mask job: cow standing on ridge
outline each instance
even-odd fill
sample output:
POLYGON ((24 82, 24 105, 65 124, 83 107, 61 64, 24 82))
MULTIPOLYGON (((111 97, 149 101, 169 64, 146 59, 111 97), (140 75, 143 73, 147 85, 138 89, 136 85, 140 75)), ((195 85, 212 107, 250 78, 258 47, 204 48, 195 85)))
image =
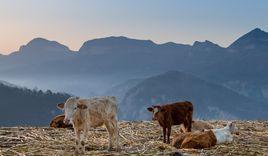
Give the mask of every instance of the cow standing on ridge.
POLYGON ((163 138, 164 136, 163 142, 168 144, 170 143, 170 139, 171 129, 172 125, 178 125, 183 124, 187 132, 190 132, 191 130, 192 118, 193 110, 193 106, 191 102, 185 101, 187 102, 178 102, 161 106, 154 106, 147 108, 147 110, 153 113, 153 120, 157 120, 162 128, 163 128, 163 138), (167 142, 166 139, 166 135, 167 137, 167 142))
POLYGON ((117 113, 118 107, 117 109, 116 97, 105 96, 103 97, 99 97, 87 99, 82 99, 71 97, 64 103, 58 104, 58 108, 65 110, 65 115, 64 122, 65 124, 72 123, 75 132, 76 138, 76 148, 75 152, 76 154, 85 152, 85 144, 84 139, 87 135, 87 133, 90 127, 96 128, 100 126, 105 125, 109 135, 109 144, 108 149, 111 150, 113 144, 118 151, 119 146, 118 142, 119 136, 119 130, 117 120, 117 113), (80 133, 83 132, 83 135, 80 133))

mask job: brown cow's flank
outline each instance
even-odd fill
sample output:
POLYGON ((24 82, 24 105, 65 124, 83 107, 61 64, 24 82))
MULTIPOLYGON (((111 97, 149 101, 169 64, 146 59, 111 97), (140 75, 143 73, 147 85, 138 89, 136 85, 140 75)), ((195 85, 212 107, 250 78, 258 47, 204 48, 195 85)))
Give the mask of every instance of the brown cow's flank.
POLYGON ((185 148, 192 149, 190 148, 199 149, 208 148, 216 145, 217 141, 216 137, 212 131, 210 129, 209 131, 201 132, 192 132, 182 133, 175 135, 173 140, 172 145, 173 146, 177 148, 185 148))
POLYGON ((65 115, 63 114, 61 115, 56 116, 51 120, 50 125, 50 127, 57 128, 71 128, 74 127, 70 124, 66 124, 63 122, 65 117, 65 115))

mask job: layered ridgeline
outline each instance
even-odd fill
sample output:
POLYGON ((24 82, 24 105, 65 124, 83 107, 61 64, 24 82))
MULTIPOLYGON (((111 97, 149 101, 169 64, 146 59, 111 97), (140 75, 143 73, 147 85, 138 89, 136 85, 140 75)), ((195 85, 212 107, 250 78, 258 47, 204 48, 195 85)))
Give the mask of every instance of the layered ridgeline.
POLYGON ((122 37, 110 37, 91 40, 85 42, 79 50, 75 52, 70 50, 68 47, 57 42, 39 38, 34 39, 27 44, 21 47, 18 51, 6 56, 0 56, 0 78, 16 84, 20 84, 31 87, 36 86, 45 89, 51 89, 59 91, 66 91, 77 95, 90 96, 103 93, 113 85, 132 79, 148 77, 172 70, 183 71, 201 77, 206 80, 214 82, 223 85, 251 98, 267 101, 268 93, 268 74, 265 68, 268 64, 266 60, 268 59, 268 33, 257 28, 239 38, 227 48, 223 48, 209 41, 201 42, 196 41, 193 45, 186 45, 169 42, 162 44, 157 44, 149 40, 139 40, 122 37), (60 78, 61 83, 57 83, 60 78))
MULTIPOLYGON (((266 107, 261 108, 267 111, 268 97, 268 73, 266 69, 268 65, 268 33, 257 28, 240 37, 226 49, 216 44, 209 41, 201 42, 197 41, 192 45, 179 44, 170 42, 162 44, 157 44, 149 40, 139 40, 122 37, 110 37, 97 39, 86 41, 78 51, 71 51, 68 47, 57 42, 39 38, 34 39, 27 44, 21 47, 18 51, 8 55, 4 55, 0 56, 0 79, 6 80, 13 83, 32 88, 37 85, 38 88, 71 93, 80 96, 108 95, 107 93, 119 96, 119 99, 123 99, 125 92, 134 85, 128 80, 139 79, 143 79, 164 73, 171 70, 181 71, 192 75, 217 86, 213 92, 220 92, 219 88, 225 88, 230 95, 236 93, 257 103, 265 103, 266 107), (120 91, 114 91, 119 84, 123 84, 120 91)), ((232 100, 232 96, 225 99, 232 100)))
POLYGON ((152 105, 158 105, 180 101, 191 101, 194 105, 194 117, 202 119, 259 119, 263 118, 268 119, 267 104, 262 102, 255 101, 224 87, 201 79, 190 74, 174 71, 169 71, 169 72, 146 79, 135 86, 128 91, 122 101, 120 107, 121 112, 120 117, 123 119, 131 120, 136 119, 141 120, 150 119, 151 115, 146 108, 152 105))
POLYGON ((0 107, 0 125, 3 126, 19 126, 17 125, 24 126, 48 126, 50 122, 51 118, 60 113, 60 111, 56 109, 56 104, 66 100, 70 96, 62 93, 54 93, 49 90, 45 92, 38 90, 32 90, 18 87, 12 84, 0 80, 0 100, 1 98, 0 107))

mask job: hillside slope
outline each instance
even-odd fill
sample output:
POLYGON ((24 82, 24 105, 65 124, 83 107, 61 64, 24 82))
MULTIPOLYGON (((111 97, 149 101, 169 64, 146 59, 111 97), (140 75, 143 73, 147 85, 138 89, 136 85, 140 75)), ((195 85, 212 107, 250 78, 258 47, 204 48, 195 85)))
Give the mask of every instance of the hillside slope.
MULTIPOLYGON (((86 142, 86 155, 128 155, 132 154, 137 155, 172 155, 176 152, 179 152, 186 156, 191 155, 231 155, 242 156, 247 155, 251 156, 260 155, 264 155, 268 153, 268 131, 267 127, 268 123, 267 121, 234 121, 239 130, 239 135, 234 135, 234 140, 232 143, 228 144, 217 145, 208 149, 198 150, 182 149, 178 150, 167 144, 162 143, 162 138, 161 136, 162 132, 160 127, 158 124, 146 121, 136 122, 129 122, 125 121, 119 123, 120 131, 120 138, 119 140, 121 148, 121 152, 107 151, 108 135, 104 127, 90 130, 86 142)), ((42 127, 37 128, 31 127, 11 127, 9 128, 0 128, 0 155, 38 155, 42 156, 53 155, 63 155, 70 156, 74 154, 75 141, 74 140, 74 132, 66 129, 58 129, 42 127)), ((223 127, 227 121, 209 121, 215 127, 223 127)), ((171 137, 177 132, 178 127, 173 127, 171 137)))
POLYGON ((49 125, 51 118, 60 113, 57 109, 55 104, 65 101, 69 96, 68 94, 58 93, 53 93, 49 90, 45 92, 36 90, 32 90, 24 88, 19 88, 11 84, 7 85, 7 83, 0 82, 0 100, 1 98, 0 107, 0 126, 6 126, 33 125, 37 126, 44 125, 42 126, 49 125))
POLYGON ((171 71, 166 73, 148 78, 129 90, 126 94, 120 106, 122 119, 133 120, 140 120, 149 119, 149 114, 146 108, 152 105, 169 103, 177 101, 191 101, 194 105, 194 115, 199 118, 204 119, 268 119, 267 104, 250 99, 231 90, 222 86, 208 82, 192 75, 176 71, 171 71))

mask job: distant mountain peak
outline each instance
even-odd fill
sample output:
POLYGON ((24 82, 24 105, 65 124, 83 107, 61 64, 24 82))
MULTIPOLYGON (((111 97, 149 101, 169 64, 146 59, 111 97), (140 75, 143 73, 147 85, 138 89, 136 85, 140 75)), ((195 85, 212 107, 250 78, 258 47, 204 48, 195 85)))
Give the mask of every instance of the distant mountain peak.
POLYGON ((251 33, 255 33, 264 32, 266 31, 264 31, 259 28, 256 28, 251 31, 249 32, 251 33))
POLYGON ((267 46, 268 42, 268 33, 264 31, 259 28, 256 28, 252 30, 239 38, 228 47, 228 48, 232 50, 236 50, 240 49, 241 50, 249 50, 254 49, 258 47, 267 46))
POLYGON ((167 42, 162 44, 161 44, 158 46, 171 47, 192 47, 190 45, 186 44, 181 44, 173 42, 167 42))
POLYGON ((38 37, 36 38, 35 38, 28 42, 30 43, 27 44, 31 44, 39 42, 39 43, 44 42, 48 42, 50 41, 44 38, 38 37))
POLYGON ((178 74, 182 74, 182 72, 174 70, 170 70, 166 72, 161 75, 171 75, 178 74))
POLYGON ((123 36, 108 36, 110 37, 101 38, 93 39, 86 42, 90 42, 105 41, 135 41, 146 42, 155 43, 150 40, 146 40, 136 39, 130 38, 123 36))
POLYGON ((69 48, 66 46, 59 43, 55 41, 51 41, 44 38, 35 38, 33 39, 27 43, 27 44, 20 47, 19 51, 31 51, 35 52, 46 51, 69 51, 69 48))
POLYGON ((268 33, 264 31, 259 28, 256 28, 254 29, 243 36, 241 37, 254 37, 258 38, 267 37, 268 35, 268 33))
POLYGON ((111 48, 116 48, 133 47, 145 47, 157 45, 155 43, 150 40, 142 40, 134 39, 122 36, 109 36, 111 37, 101 38, 95 39, 86 41, 79 50, 80 51, 86 51, 97 48, 106 48, 104 49, 111 48))
POLYGON ((196 48, 204 48, 208 49, 213 48, 222 48, 220 46, 210 41, 206 40, 204 42, 196 41, 194 42, 193 47, 196 48))
POLYGON ((19 87, 13 84, 6 81, 0 80, 0 84, 4 85, 8 87, 16 88, 20 88, 19 87))

